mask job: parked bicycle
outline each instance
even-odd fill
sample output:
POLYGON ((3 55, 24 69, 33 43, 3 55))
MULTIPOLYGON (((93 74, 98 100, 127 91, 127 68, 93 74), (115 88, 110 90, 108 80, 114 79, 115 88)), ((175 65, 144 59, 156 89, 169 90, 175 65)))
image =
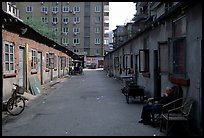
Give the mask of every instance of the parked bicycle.
POLYGON ((24 87, 20 86, 17 84, 13 83, 13 85, 16 87, 12 89, 12 95, 10 99, 8 100, 7 104, 6 108, 7 106, 7 110, 10 114, 15 116, 18 115, 23 112, 23 111, 25 107, 25 100, 29 100, 27 99, 26 98, 21 95, 23 95, 25 91, 27 91, 24 87))

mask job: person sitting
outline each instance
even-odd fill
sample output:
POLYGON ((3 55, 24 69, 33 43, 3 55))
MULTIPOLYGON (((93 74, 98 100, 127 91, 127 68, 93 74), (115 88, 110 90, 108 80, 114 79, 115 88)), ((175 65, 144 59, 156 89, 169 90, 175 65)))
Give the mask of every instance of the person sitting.
MULTIPOLYGON (((174 100, 173 92, 172 88, 168 87, 166 87, 166 92, 165 90, 164 96, 159 98, 157 103, 153 104, 148 104, 144 105, 142 110, 141 117, 142 120, 139 121, 139 123, 143 123, 145 125, 151 124, 151 113, 156 110, 156 111, 160 111, 162 109, 162 105, 166 104, 174 100)), ((154 98, 150 98, 147 100, 151 100, 154 98)))

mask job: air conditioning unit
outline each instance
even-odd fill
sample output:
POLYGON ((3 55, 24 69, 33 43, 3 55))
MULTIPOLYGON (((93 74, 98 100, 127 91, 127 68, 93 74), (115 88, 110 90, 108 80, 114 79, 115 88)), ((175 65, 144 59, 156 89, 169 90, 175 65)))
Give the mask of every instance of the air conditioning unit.
POLYGON ((68 11, 71 13, 74 11, 70 10, 68 11))
POLYGON ((74 25, 76 25, 76 22, 73 22, 74 25))
POLYGON ((77 32, 74 32, 74 35, 77 35, 77 32))
POLYGON ((57 5, 59 2, 56 2, 57 5))
POLYGON ((44 2, 41 2, 42 6, 44 2))
POLYGON ((47 15, 48 13, 46 10, 45 14, 47 15))
POLYGON ((53 10, 53 14, 56 14, 58 12, 54 11, 53 10))
POLYGON ((77 14, 75 13, 77 12, 73 11, 73 15, 77 14))
POLYGON ((66 3, 69 4, 69 2, 66 3))
POLYGON ((65 35, 68 35, 68 32, 65 32, 65 35))
POLYGON ((56 23, 58 22, 53 22, 54 25, 58 24, 56 23))
POLYGON ((65 22, 63 23, 67 25, 68 23, 69 22, 65 22))
POLYGON ((75 42, 73 45, 74 46, 76 46, 75 42))

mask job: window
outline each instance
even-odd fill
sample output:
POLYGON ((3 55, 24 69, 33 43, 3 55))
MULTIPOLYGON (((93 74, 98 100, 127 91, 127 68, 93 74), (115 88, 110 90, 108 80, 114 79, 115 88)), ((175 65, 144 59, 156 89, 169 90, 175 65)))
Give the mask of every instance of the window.
POLYGON ((69 39, 65 37, 63 37, 62 40, 62 44, 69 44, 69 39))
POLYGON ((109 44, 109 40, 108 39, 104 39, 104 44, 107 45, 109 44))
POLYGON ((14 67, 15 60, 14 45, 13 43, 8 42, 4 42, 4 61, 3 59, 4 65, 4 73, 7 74, 11 73, 15 73, 15 65, 14 67))
POLYGON ((100 12, 101 10, 101 6, 95 6, 95 12, 100 12))
POLYGON ((96 16, 95 19, 95 23, 100 23, 100 16, 96 16))
POLYGON ((67 17, 63 17, 63 21, 64 23, 68 23, 69 22, 69 18, 67 17))
POLYGON ((53 13, 57 13, 58 11, 58 7, 56 6, 54 7, 52 7, 52 11, 53 13))
POLYGON ((50 69, 49 68, 49 53, 46 53, 46 70, 50 69))
POLYGON ((100 33, 100 27, 96 27, 95 29, 95 33, 100 33))
POLYGON ((68 34, 67 33, 69 32, 69 28, 67 27, 63 27, 62 29, 62 33, 68 34))
POLYGON ((74 49, 73 52, 76 53, 80 51, 78 49, 74 49))
POLYGON ((79 23, 80 21, 80 17, 74 17, 73 20, 74 23, 79 23))
POLYGON ((66 57, 62 56, 61 59, 61 68, 65 68, 66 66, 66 57))
POLYGON ((26 12, 32 12, 32 6, 27 6, 26 8, 26 12))
POLYGON ((100 44, 100 38, 95 38, 95 44, 100 44))
POLYGON ((41 17, 42 22, 44 23, 48 23, 48 18, 46 17, 41 17))
POLYGON ((54 53, 49 53, 49 67, 50 69, 54 69, 54 53))
POLYGON ((73 38, 73 44, 79 44, 80 42, 78 41, 81 41, 77 38, 73 38))
POLYGON ((73 11, 76 12, 80 12, 80 7, 79 6, 75 6, 74 8, 73 6, 73 11))
POLYGON ((41 8, 41 12, 47 13, 48 11, 48 7, 44 6, 42 7, 41 8))
POLYGON ((149 72, 149 50, 145 49, 141 49, 143 50, 139 50, 139 72, 149 72))
POLYGON ((37 54, 36 50, 32 49, 31 51, 32 55, 31 66, 32 71, 36 71, 37 69, 37 54))
POLYGON ((73 29, 73 33, 79 33, 80 31, 79 30, 81 29, 74 27, 73 29))
POLYGON ((173 59, 173 66, 172 70, 173 74, 182 74, 184 75, 186 71, 185 67, 186 65, 186 17, 184 16, 178 19, 173 22, 173 47, 172 51, 173 59))
POLYGON ((63 6, 63 12, 69 12, 69 7, 67 6, 63 6))
POLYGON ((57 17, 53 17, 52 20, 53 23, 57 23, 58 22, 58 18, 57 17))

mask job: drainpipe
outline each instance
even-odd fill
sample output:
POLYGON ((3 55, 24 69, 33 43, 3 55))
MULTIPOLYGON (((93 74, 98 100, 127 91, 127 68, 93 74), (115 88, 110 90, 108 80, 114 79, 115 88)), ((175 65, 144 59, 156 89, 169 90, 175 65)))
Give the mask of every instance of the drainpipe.
MULTIPOLYGON (((1 89, 2 89, 1 93, 2 97, 1 95, 2 107, 3 110, 3 60, 0 65, 1 75, 1 80, 0 78, 1 82, 1 86, 2 85, 1 89)), ((3 51, 2 49, 1 52, 0 56, 2 57, 3 53, 2 51, 3 51)), ((3 47, 1 48, 3 49, 3 47)), ((3 40, 2 41, 3 43, 3 40)), ((1 60, 2 60, 2 59, 1 58, 1 60)))
POLYGON ((203 103, 204 105, 203 100, 204 96, 202 95, 204 95, 202 91, 203 89, 204 84, 203 77, 203 73, 204 75, 203 70, 203 63, 204 65, 203 61, 204 63, 203 57, 204 59, 203 54, 204 54, 203 45, 203 41, 201 38, 201 85, 202 83, 201 88, 201 136, 203 136, 203 123, 204 125, 203 120, 203 110, 202 110, 204 106, 203 103))

